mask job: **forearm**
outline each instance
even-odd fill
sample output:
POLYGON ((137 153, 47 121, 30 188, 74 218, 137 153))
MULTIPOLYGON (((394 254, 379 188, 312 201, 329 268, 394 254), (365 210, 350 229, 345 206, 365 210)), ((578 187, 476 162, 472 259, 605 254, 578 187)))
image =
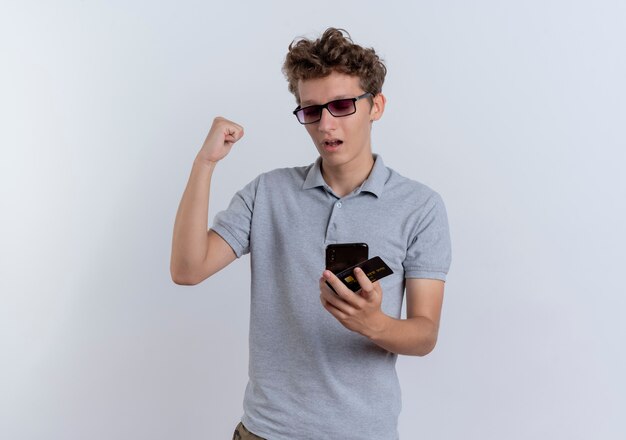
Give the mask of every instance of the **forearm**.
POLYGON ((438 326, 428 318, 419 316, 405 319, 396 319, 382 313, 375 328, 366 334, 368 338, 381 347, 391 352, 405 355, 424 356, 431 352, 434 348, 437 340, 438 326))
POLYGON ((207 255, 207 243, 208 213, 211 179, 216 163, 195 159, 189 179, 178 209, 174 226, 171 260, 171 272, 173 276, 182 277, 195 272, 205 259, 207 255))

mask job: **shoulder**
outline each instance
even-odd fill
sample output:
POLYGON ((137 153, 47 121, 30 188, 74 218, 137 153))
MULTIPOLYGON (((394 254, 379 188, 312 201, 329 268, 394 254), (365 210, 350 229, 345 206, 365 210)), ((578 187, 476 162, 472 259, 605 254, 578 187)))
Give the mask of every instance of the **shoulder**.
POLYGON ((291 167, 279 168, 269 171, 263 173, 258 176, 257 180, 266 182, 303 183, 309 171, 313 166, 313 164, 305 166, 291 167))
POLYGON ((385 186, 385 195, 391 197, 409 204, 416 208, 437 205, 439 204, 443 205, 443 200, 439 193, 429 186, 421 182, 404 176, 391 168, 387 167, 389 174, 385 186))
POLYGON ((279 168, 261 173, 246 185, 240 192, 249 193, 256 197, 261 193, 269 193, 275 195, 285 194, 285 192, 301 188, 310 170, 313 165, 284 168, 279 168))

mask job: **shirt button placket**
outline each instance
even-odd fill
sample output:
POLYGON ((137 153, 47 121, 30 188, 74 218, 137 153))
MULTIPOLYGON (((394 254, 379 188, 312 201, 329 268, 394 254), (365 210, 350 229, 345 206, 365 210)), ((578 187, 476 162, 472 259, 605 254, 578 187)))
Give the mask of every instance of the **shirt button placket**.
POLYGON ((326 236, 327 242, 333 243, 338 242, 337 216, 340 211, 338 211, 342 208, 343 204, 341 201, 335 201, 334 204, 329 221, 328 227, 326 232, 326 236))

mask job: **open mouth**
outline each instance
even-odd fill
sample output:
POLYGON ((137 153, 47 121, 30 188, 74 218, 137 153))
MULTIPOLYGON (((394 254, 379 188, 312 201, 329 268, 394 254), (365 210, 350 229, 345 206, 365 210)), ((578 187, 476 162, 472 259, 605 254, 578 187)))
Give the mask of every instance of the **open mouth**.
POLYGON ((338 139, 327 139, 322 142, 323 146, 327 148, 335 148, 339 146, 344 142, 338 139))

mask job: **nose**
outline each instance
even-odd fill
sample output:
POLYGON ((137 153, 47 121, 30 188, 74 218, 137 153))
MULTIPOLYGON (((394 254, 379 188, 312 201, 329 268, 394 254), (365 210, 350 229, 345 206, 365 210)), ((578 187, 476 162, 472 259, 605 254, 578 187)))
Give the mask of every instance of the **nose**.
POLYGON ((327 132, 333 130, 336 126, 336 117, 332 116, 327 108, 322 109, 321 118, 318 123, 318 127, 319 131, 323 132, 327 132))

